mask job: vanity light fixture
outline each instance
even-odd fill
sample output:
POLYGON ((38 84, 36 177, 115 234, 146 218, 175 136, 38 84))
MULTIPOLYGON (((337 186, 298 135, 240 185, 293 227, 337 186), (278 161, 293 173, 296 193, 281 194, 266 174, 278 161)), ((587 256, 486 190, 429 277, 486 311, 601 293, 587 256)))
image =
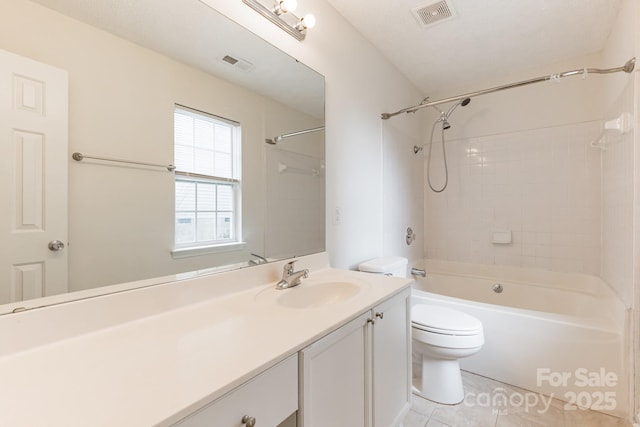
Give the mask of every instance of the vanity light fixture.
POLYGON ((242 0, 245 4, 249 6, 264 17, 300 41, 304 40, 306 36, 306 30, 314 27, 316 22, 315 17, 311 14, 306 14, 303 18, 299 18, 291 12, 297 7, 297 0, 276 0, 274 5, 270 8, 264 5, 261 1, 273 2, 274 0, 242 0))

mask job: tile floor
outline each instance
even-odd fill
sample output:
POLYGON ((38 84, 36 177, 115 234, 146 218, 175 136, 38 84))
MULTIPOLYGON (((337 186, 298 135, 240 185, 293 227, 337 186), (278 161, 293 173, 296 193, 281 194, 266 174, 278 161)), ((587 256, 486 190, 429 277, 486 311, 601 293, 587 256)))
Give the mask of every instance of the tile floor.
POLYGON ((414 395, 412 407, 404 420, 404 427, 535 427, 539 426, 550 427, 631 427, 630 423, 619 418, 588 410, 564 410, 565 402, 538 395, 516 387, 463 371, 463 380, 466 396, 465 401, 457 405, 446 405, 438 404, 414 395), (524 404, 513 407, 504 406, 492 407, 485 401, 481 400, 481 396, 494 396, 500 387, 508 398, 515 393, 520 393, 528 398, 531 403, 527 411, 524 404), (533 406, 534 400, 538 400, 538 404, 533 406))

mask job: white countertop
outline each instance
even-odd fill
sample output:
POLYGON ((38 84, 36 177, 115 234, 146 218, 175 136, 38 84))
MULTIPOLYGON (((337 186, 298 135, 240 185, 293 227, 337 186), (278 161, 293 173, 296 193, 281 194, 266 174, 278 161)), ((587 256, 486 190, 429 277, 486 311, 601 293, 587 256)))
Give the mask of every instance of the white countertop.
POLYGON ((265 369, 272 366, 408 286, 412 280, 386 277, 378 275, 326 268, 311 272, 309 280, 313 282, 345 280, 363 283, 361 292, 346 301, 317 308, 295 309, 276 304, 277 297, 295 289, 275 291, 273 282, 260 285, 239 284, 236 291, 230 291, 230 282, 251 277, 246 271, 209 276, 136 291, 112 299, 108 305, 100 297, 85 301, 55 307, 50 313, 37 313, 39 322, 14 318, 0 319, 0 333, 16 335, 2 338, 15 343, 15 349, 5 344, 0 352, 0 426, 133 426, 170 425, 236 387, 265 369), (113 305, 126 305, 140 296, 136 292, 145 292, 138 305, 174 297, 187 302, 136 317, 128 313, 121 322, 113 311, 127 311, 113 305), (38 331, 43 339, 25 342, 19 334, 29 334, 29 328, 55 328, 55 339, 44 339, 48 334, 38 331), (83 322, 90 322, 78 314, 99 318, 109 310, 112 320, 97 327, 82 327, 83 322), (74 331, 80 327, 79 333, 65 333, 64 328, 74 331), (48 326, 38 323, 48 319, 48 326))

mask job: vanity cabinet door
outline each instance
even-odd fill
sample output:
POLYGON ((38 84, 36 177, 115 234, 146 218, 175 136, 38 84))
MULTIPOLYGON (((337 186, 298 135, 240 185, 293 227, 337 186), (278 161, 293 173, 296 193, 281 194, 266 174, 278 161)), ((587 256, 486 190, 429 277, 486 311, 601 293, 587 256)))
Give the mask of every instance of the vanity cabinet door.
POLYGON ((404 415, 410 407, 411 395, 411 334, 410 311, 410 290, 408 289, 373 308, 373 317, 376 321, 372 326, 372 358, 373 374, 372 378, 373 388, 373 427, 388 427, 398 425, 404 415))
POLYGON ((251 426, 251 418, 256 427, 275 427, 296 411, 298 407, 298 359, 296 354, 277 365, 258 375, 241 386, 225 395, 204 408, 182 420, 174 425, 180 427, 238 427, 251 426), (241 421, 246 415, 246 422, 241 421))
POLYGON ((368 323, 370 311, 359 317, 314 343, 300 352, 301 396, 301 406, 298 413, 298 427, 314 427, 369 426, 368 397, 366 391, 369 387, 369 367, 368 358, 369 332, 368 323))
POLYGON ((410 407, 411 391, 411 366, 410 289, 405 289, 344 326, 321 339, 300 352, 301 397, 298 415, 298 427, 340 427, 344 426, 373 427, 389 427, 398 425, 410 407))

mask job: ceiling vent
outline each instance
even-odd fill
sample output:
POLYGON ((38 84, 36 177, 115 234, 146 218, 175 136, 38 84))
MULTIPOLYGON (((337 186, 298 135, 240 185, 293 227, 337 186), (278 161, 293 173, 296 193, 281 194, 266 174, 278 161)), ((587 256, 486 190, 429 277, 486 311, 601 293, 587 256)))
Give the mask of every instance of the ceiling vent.
POLYGON ((412 12, 421 26, 426 26, 453 18, 456 14, 452 7, 444 0, 434 3, 425 5, 412 9, 412 12))
POLYGON ((243 59, 230 56, 231 55, 227 55, 220 59, 221 60, 241 70, 247 72, 254 68, 253 64, 243 59))

